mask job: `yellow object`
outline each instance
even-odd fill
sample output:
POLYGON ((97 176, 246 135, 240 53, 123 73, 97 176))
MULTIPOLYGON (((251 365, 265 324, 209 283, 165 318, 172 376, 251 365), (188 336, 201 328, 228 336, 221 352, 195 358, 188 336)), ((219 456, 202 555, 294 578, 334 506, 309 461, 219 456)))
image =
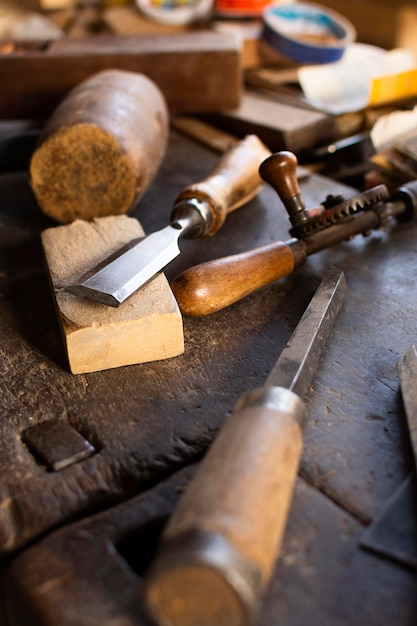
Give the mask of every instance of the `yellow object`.
POLYGON ((414 96, 417 96, 417 69, 413 69, 395 74, 379 77, 372 79, 371 84, 368 106, 377 105, 414 96))

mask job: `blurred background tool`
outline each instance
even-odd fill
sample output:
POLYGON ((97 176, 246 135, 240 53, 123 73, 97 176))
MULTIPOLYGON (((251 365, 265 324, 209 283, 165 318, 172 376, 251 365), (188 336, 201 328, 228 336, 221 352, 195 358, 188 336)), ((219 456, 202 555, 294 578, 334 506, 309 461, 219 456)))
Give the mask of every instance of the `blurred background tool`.
POLYGON ((356 39, 356 31, 352 23, 339 13, 320 5, 306 2, 296 2, 288 4, 268 7, 263 14, 263 28, 261 38, 266 43, 285 60, 301 64, 314 64, 329 63, 339 60, 343 55, 347 46, 356 39))
POLYGON ((212 4, 212 0, 136 0, 136 4, 141 12, 147 17, 157 22, 174 25, 203 22, 208 20, 211 16, 212 4))
POLYGON ((333 268, 327 272, 294 332, 270 373, 265 385, 243 396, 210 449, 163 532, 160 551, 149 573, 146 596, 149 609, 160 625, 170 626, 243 626, 252 622, 259 608, 260 599, 270 579, 282 541, 301 454, 305 409, 302 399, 308 389, 345 294, 346 286, 343 273, 333 268))

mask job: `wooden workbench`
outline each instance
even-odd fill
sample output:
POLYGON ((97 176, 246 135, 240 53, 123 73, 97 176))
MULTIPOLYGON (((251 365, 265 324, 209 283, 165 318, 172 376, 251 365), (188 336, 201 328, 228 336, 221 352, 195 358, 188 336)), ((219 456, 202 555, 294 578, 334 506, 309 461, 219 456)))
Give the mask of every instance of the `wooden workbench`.
MULTIPOLYGON (((225 310, 203 319, 184 319, 185 353, 173 359, 78 376, 69 374, 41 251, 39 231, 52 224, 40 213, 28 187, 25 171, 0 175, 0 549, 2 556, 2 626, 145 626, 140 592, 141 582, 161 528, 199 460, 241 394, 262 384, 308 303, 324 268, 334 264, 345 272, 349 291, 307 401, 309 410, 301 468, 282 552, 258 626, 415 626, 417 611, 415 572, 361 548, 363 532, 412 469, 412 458, 395 365, 411 343, 417 342, 415 265, 417 250, 417 225, 398 225, 315 255, 294 275, 268 287, 225 310), (50 471, 37 461, 24 439, 29 427, 56 420, 70 425, 94 446, 96 453, 59 471, 50 471)), ((167 268, 168 278, 194 263, 244 250, 278 239, 288 239, 289 221, 273 190, 265 186, 255 201, 233 214, 214 239, 181 242, 182 255, 167 268)), ((134 212, 148 233, 167 224, 173 200, 183 187, 204 177, 217 158, 218 154, 172 131, 167 157, 154 183, 134 212)), ((329 193, 354 191, 313 175, 301 183, 305 201, 309 207, 323 200, 329 193)))

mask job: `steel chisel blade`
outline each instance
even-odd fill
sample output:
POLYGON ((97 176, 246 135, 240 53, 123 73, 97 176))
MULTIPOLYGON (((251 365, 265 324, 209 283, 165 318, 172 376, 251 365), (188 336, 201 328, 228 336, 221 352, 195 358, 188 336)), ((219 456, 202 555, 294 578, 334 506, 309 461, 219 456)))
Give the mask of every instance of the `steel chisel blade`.
POLYGON ((347 289, 346 282, 343 272, 332 266, 327 270, 319 287, 283 351, 279 357, 267 380, 267 385, 282 387, 289 389, 301 397, 305 395, 315 372, 320 355, 331 331, 334 320, 340 309, 347 289))
POLYGON ((172 226, 168 226, 163 229, 148 236, 136 243, 129 249, 110 261, 97 271, 92 271, 86 276, 80 279, 78 284, 67 287, 67 291, 75 295, 99 302, 110 306, 117 307, 136 291, 161 271, 175 258, 180 254, 178 242, 182 230, 172 226))

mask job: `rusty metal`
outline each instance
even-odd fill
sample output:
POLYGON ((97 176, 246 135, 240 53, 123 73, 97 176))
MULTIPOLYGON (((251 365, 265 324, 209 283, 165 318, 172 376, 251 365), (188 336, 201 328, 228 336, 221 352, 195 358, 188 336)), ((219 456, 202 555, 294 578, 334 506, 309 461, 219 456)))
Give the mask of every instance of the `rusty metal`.
POLYGON ((74 428, 67 422, 59 420, 52 420, 34 426, 24 431, 22 435, 23 442, 28 446, 29 450, 39 462, 45 465, 48 470, 53 471, 58 471, 87 458, 94 454, 95 450, 94 446, 89 442, 74 428))
POLYGON ((333 196, 329 195, 316 210, 311 211, 307 211, 308 219, 290 230, 290 234, 294 237, 302 239, 322 230, 330 227, 336 224, 341 224, 349 220, 352 215, 378 207, 382 202, 386 202, 389 198, 389 193, 387 187, 381 184, 362 193, 347 199, 342 196, 333 196))

